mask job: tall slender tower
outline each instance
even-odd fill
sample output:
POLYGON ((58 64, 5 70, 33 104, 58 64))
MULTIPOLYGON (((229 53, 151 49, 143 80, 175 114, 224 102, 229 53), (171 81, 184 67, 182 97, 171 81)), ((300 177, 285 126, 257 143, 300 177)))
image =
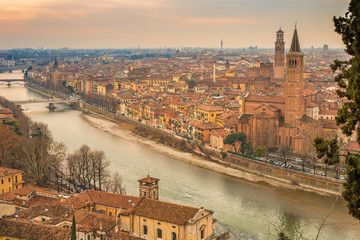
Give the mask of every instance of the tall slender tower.
POLYGON ((221 39, 221 50, 223 50, 223 39, 221 39))
POLYGON ((295 28, 290 49, 287 55, 286 66, 286 72, 285 95, 285 123, 294 123, 296 119, 301 118, 305 113, 305 103, 303 95, 304 85, 303 77, 304 61, 304 56, 300 49, 299 39, 296 27, 295 28))
POLYGON ((274 78, 277 79, 284 79, 284 64, 285 60, 284 55, 285 57, 284 50, 285 43, 284 40, 284 33, 280 28, 276 33, 275 52, 275 59, 274 74, 274 78))

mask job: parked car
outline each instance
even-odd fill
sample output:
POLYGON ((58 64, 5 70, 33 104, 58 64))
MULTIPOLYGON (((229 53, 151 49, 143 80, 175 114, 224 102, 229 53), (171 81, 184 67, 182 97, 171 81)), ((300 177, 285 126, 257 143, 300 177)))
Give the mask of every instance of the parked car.
POLYGON ((340 175, 339 178, 341 180, 345 180, 345 177, 342 175, 340 175))

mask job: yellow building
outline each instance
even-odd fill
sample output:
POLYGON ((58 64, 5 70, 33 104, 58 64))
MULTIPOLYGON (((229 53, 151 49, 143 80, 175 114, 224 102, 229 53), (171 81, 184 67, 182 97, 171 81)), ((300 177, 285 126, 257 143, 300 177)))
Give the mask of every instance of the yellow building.
MULTIPOLYGON (((130 236, 135 237, 152 240, 168 239, 179 240, 199 240, 216 238, 215 225, 215 221, 212 217, 213 211, 202 208, 197 208, 174 204, 157 200, 159 195, 158 180, 149 176, 139 180, 139 192, 141 197, 137 197, 91 190, 79 194, 68 200, 66 203, 76 209, 81 209, 90 212, 96 212, 118 217, 116 228, 122 232, 127 232, 130 236)), ((221 239, 229 239, 228 235, 224 234, 221 239)))
POLYGON ((199 120, 206 121, 214 123, 216 123, 216 117, 221 114, 223 113, 223 111, 222 107, 218 106, 206 105, 200 105, 196 108, 195 113, 195 117, 199 119, 199 120))
POLYGON ((0 167, 0 193, 3 193, 11 191, 17 189, 22 188, 24 183, 22 175, 24 171, 8 168, 6 168, 0 167))

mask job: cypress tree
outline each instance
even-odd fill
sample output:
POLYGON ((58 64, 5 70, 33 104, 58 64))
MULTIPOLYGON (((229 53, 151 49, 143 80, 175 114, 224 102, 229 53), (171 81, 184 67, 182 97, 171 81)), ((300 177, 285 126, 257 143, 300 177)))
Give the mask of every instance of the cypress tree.
POLYGON ((75 214, 73 214, 73 218, 71 230, 71 240, 75 240, 77 239, 76 234, 76 227, 75 214))

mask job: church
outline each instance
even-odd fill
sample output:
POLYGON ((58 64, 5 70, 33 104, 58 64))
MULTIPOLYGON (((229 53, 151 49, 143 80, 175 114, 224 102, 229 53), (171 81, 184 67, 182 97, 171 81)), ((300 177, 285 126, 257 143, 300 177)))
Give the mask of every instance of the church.
POLYGON ((286 55, 286 62, 284 56, 284 33, 281 29, 276 33, 274 75, 275 80, 285 79, 284 95, 266 96, 249 93, 243 100, 243 112, 238 121, 238 132, 244 132, 253 145, 254 149, 258 147, 274 148, 278 148, 284 145, 290 146, 294 152, 305 154, 313 151, 313 139, 318 136, 328 139, 336 137, 338 128, 334 121, 319 120, 317 116, 319 109, 319 104, 315 102, 316 94, 304 89, 304 81, 303 77, 304 65, 304 55, 301 51, 297 29, 295 27, 289 52, 286 55))

